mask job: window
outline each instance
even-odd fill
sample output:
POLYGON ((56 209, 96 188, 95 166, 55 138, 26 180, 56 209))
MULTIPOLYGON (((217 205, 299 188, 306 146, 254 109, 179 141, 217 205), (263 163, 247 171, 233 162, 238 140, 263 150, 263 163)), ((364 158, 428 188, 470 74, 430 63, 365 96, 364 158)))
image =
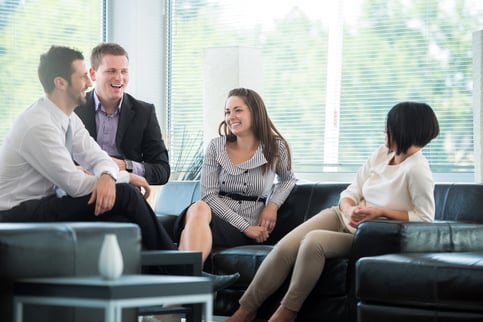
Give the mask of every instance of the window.
POLYGON ((18 114, 24 110, 38 98, 44 94, 37 75, 37 69, 40 55, 48 50, 51 45, 60 45, 72 47, 82 51, 86 59, 87 67, 91 48, 102 40, 103 24, 102 18, 103 6, 103 1, 95 0, 78 1, 74 0, 2 0, 0 4, 0 77, 0 138, 1 143, 18 114))
POLYGON ((263 57, 263 95, 272 120, 291 145, 294 169, 298 177, 312 178, 333 174, 337 181, 345 174, 354 172, 377 146, 384 143, 383 130, 387 111, 398 102, 406 100, 424 101, 432 106, 439 118, 442 134, 424 149, 435 175, 457 174, 458 178, 471 178, 474 170, 472 95, 472 33, 483 26, 483 0, 448 0, 444 1, 408 0, 385 1, 381 0, 298 1, 256 0, 170 0, 168 7, 170 15, 168 22, 168 124, 171 141, 171 161, 180 160, 188 168, 198 149, 186 149, 186 141, 195 146, 203 127, 203 97, 202 52, 204 48, 234 46, 256 47, 261 49, 263 57))

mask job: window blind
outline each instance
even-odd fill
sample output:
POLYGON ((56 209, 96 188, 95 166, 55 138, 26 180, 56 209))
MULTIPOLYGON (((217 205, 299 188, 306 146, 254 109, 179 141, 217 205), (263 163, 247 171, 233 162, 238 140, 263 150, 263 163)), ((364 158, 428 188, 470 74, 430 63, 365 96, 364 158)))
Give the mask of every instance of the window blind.
POLYGON ((47 51, 51 45, 61 45, 76 48, 84 53, 87 68, 89 66, 90 49, 102 40, 103 20, 102 22, 103 1, 95 0, 78 1, 74 0, 6 0, 0 2, 0 77, 2 81, 0 85, 0 144, 3 140, 6 133, 19 113, 26 109, 36 99, 44 94, 37 75, 37 71, 40 55, 47 51))
POLYGON ((359 0, 331 1, 170 0, 168 64, 169 129, 171 140, 171 163, 179 161, 183 169, 189 169, 198 149, 186 149, 186 140, 194 146, 201 142, 203 123, 203 82, 201 60, 203 48, 230 46, 260 47, 263 55, 263 94, 269 114, 277 127, 288 141, 292 149, 294 171, 299 174, 313 174, 354 172, 378 146, 384 143, 385 117, 390 108, 398 102, 409 100, 425 102, 432 106, 440 120, 441 134, 424 150, 434 173, 474 173, 472 94, 472 32, 481 29, 483 21, 483 1, 471 0, 428 1, 424 0, 405 1, 359 0))

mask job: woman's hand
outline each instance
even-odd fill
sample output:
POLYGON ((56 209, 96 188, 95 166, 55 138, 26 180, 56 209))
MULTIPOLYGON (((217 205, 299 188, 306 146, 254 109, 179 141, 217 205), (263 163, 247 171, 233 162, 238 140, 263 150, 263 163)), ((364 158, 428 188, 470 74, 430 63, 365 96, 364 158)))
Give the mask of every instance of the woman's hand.
POLYGON ((353 227, 357 227, 361 223, 366 221, 373 220, 381 218, 404 221, 409 221, 408 212, 406 211, 401 211, 385 208, 366 206, 357 206, 352 208, 353 209, 349 224, 353 227))
POLYGON ((356 227, 361 223, 365 221, 372 220, 379 218, 382 214, 382 212, 380 208, 372 207, 358 206, 354 206, 356 207, 352 207, 352 211, 351 213, 349 225, 353 227, 356 227))
POLYGON ((343 198, 339 204, 339 208, 343 215, 345 222, 352 227, 356 228, 361 222, 378 218, 383 214, 380 208, 360 206, 356 206, 354 201, 349 198, 343 198))
POLYGON ((255 240, 259 243, 262 243, 267 240, 269 236, 269 232, 268 231, 265 227, 259 226, 249 226, 249 227, 245 229, 244 234, 248 237, 255 240))
POLYGON ((277 212, 278 208, 276 204, 269 202, 262 211, 260 215, 258 225, 262 227, 265 227, 268 232, 271 233, 275 227, 277 218, 277 212))

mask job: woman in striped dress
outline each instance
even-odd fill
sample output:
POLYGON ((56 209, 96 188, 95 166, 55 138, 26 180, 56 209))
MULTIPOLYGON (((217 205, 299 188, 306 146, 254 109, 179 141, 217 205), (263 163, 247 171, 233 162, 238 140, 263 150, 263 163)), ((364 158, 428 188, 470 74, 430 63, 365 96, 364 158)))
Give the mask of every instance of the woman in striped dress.
POLYGON ((239 88, 231 90, 225 104, 225 117, 219 128, 220 137, 212 139, 207 147, 201 174, 201 200, 194 203, 183 213, 176 228, 179 239, 179 250, 201 250, 203 264, 214 246, 228 247, 265 242, 277 223, 277 210, 288 196, 295 184, 296 179, 291 167, 291 157, 288 144, 275 127, 269 117, 264 103, 259 94, 249 89, 239 88), (273 184, 277 178, 278 184, 273 184))

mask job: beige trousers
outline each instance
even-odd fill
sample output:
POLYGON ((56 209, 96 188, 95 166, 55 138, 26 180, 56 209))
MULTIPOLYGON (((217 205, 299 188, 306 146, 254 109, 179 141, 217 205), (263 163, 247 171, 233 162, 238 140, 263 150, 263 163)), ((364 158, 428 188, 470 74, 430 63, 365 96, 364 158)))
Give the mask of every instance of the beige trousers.
POLYGON ((343 222, 342 215, 338 207, 332 207, 322 211, 294 229, 278 242, 262 263, 249 287, 240 300, 240 305, 251 311, 256 311, 268 297, 280 287, 293 269, 289 287, 281 303, 285 307, 297 313, 320 277, 324 268, 326 258, 347 256, 351 247, 353 236, 345 226, 343 222))

